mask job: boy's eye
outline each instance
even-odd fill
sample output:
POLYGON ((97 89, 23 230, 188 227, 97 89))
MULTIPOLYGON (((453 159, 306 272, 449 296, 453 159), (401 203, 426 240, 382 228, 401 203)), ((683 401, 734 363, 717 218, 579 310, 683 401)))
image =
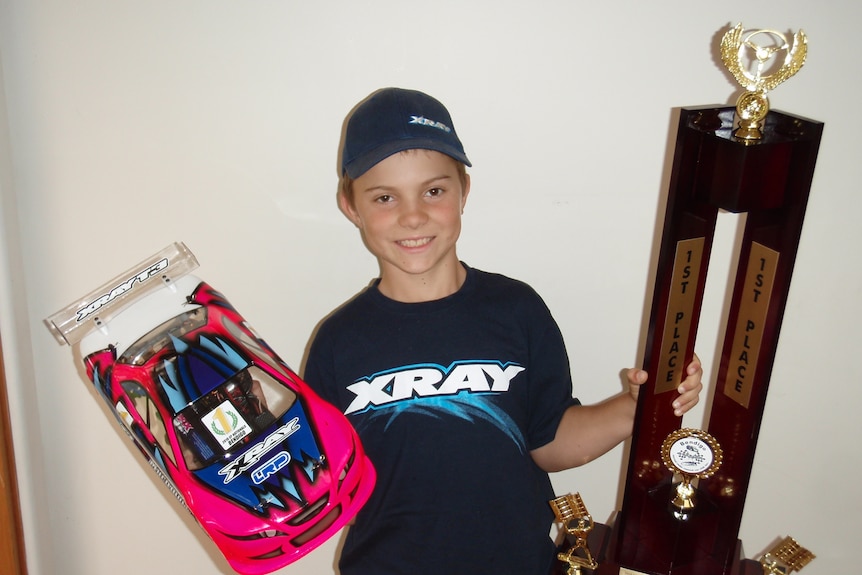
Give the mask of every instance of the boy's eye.
POLYGON ((375 198, 375 202, 380 203, 387 203, 392 201, 392 196, 388 195, 382 195, 375 198))
POLYGON ((434 197, 435 197, 443 194, 444 190, 441 188, 432 188, 425 193, 429 196, 434 197))

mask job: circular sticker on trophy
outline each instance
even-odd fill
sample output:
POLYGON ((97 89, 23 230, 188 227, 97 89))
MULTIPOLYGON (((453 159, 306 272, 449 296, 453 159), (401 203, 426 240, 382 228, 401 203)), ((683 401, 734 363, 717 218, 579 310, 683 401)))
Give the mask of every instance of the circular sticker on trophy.
POLYGON ((691 475, 697 475, 707 470, 712 464, 714 460, 713 451, 707 442, 696 436, 679 438, 671 444, 669 448, 668 455, 672 465, 683 473, 691 475))
POLYGON ((721 449, 716 440, 710 434, 698 429, 679 429, 667 437, 662 447, 662 457, 665 464, 671 471, 687 476, 705 478, 713 474, 721 464, 721 449))

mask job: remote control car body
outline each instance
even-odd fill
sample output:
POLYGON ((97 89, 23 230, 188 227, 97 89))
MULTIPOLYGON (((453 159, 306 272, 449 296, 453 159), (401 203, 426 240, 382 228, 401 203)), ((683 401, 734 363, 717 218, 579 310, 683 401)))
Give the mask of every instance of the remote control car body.
POLYGON ((376 475, 347 419, 335 408, 318 397, 253 330, 221 294, 188 272, 198 264, 184 244, 175 244, 45 321, 59 342, 77 346, 90 380, 164 484, 193 515, 235 570, 244 574, 269 573, 298 559, 332 536, 356 514, 372 491, 376 475))

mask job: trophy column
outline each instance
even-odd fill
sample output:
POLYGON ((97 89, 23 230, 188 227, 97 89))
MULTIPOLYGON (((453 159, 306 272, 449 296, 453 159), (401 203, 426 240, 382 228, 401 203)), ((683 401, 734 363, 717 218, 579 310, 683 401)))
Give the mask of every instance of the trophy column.
POLYGON ((724 448, 724 460, 718 473, 700 482, 700 489, 717 502, 721 510, 716 549, 730 553, 734 543, 726 534, 738 534, 779 336, 823 127, 822 123, 778 113, 771 113, 767 120, 763 144, 734 150, 737 165, 763 171, 769 178, 763 183, 740 172, 740 195, 729 199, 728 211, 747 211, 747 217, 708 427, 708 431, 724 448))
POLYGON ((639 397, 622 507, 606 540, 602 541, 597 574, 633 573, 687 575, 721 575, 763 572, 756 562, 744 560, 738 535, 761 420, 822 131, 823 123, 769 110, 764 92, 797 71, 804 60, 805 36, 800 36, 777 75, 744 75, 733 51, 744 47, 739 26, 726 35, 722 45, 724 61, 737 79, 751 81, 736 108, 691 108, 681 109, 643 367, 651 374, 639 397), (678 429, 681 421, 671 410, 672 397, 692 356, 718 209, 746 217, 708 431, 678 429), (683 481, 674 485, 674 475, 682 475, 683 481))

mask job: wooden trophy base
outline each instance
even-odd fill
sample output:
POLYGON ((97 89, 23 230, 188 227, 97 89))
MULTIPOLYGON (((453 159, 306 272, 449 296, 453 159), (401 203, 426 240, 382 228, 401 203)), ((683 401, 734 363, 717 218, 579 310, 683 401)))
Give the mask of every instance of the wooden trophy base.
MULTIPOLYGON (((698 574, 703 573, 699 569, 703 567, 700 560, 686 565, 672 566, 669 571, 639 571, 615 563, 609 559, 612 555, 610 547, 616 535, 613 526, 596 523, 588 539, 588 545, 591 552, 598 562, 598 567, 594 570, 580 568, 581 575, 663 575, 698 574)), ((729 575, 763 575, 763 567, 758 561, 744 558, 741 541, 737 540, 735 559, 730 567, 729 575)), ((569 575, 569 566, 558 560, 551 575, 569 575)), ((558 548, 558 553, 564 552, 571 548, 576 542, 568 536, 558 548)))

